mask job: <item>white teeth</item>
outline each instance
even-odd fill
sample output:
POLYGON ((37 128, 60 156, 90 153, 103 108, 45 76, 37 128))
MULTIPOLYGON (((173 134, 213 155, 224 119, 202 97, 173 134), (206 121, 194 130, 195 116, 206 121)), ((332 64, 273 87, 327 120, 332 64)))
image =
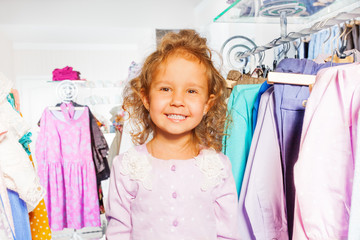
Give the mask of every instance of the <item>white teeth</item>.
POLYGON ((180 120, 187 118, 186 117, 182 115, 170 114, 166 116, 168 117, 168 118, 180 120))

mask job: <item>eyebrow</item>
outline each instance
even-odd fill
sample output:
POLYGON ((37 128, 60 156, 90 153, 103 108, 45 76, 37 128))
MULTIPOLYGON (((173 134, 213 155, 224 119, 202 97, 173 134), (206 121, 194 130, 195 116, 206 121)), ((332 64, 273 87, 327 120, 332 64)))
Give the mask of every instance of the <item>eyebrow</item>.
MULTIPOLYGON (((163 80, 159 81, 155 81, 151 84, 154 86, 163 85, 172 85, 172 82, 166 80, 163 80)), ((192 84, 187 87, 189 88, 193 88, 204 89, 208 86, 203 86, 199 84, 195 83, 190 83, 192 84)))

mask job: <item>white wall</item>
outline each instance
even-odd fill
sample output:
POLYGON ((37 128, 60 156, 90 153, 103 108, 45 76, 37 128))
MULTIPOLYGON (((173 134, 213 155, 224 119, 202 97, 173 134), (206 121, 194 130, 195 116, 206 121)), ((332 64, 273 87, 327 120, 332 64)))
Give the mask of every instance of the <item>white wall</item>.
POLYGON ((1 32, 0 33, 0 72, 1 72, 9 79, 13 81, 14 81, 14 77, 13 60, 13 53, 12 42, 6 35, 1 32))
MULTIPOLYGON (((229 6, 226 2, 217 0, 190 1, 159 0, 157 5, 147 1, 107 1, 101 2, 92 0, 88 1, 71 1, 54 2, 35 0, 30 2, 2 0, 0 4, 0 70, 11 79, 16 80, 16 86, 20 92, 22 113, 31 125, 35 126, 44 108, 49 105, 53 105, 58 102, 55 85, 46 81, 51 81, 53 69, 70 66, 81 73, 81 77, 93 82, 108 82, 119 83, 126 79, 131 61, 142 62, 145 57, 155 49, 155 28, 193 28, 199 31, 203 36, 208 38, 209 46, 218 53, 222 45, 228 38, 237 35, 241 35, 251 38, 256 44, 261 45, 267 43, 280 35, 280 24, 219 23, 214 23, 213 19, 229 6)), ((216 63, 222 70, 224 77, 231 68, 227 65, 222 65, 222 60, 214 54, 216 63)), ((266 52, 267 64, 271 64, 273 55, 271 50, 266 52)))

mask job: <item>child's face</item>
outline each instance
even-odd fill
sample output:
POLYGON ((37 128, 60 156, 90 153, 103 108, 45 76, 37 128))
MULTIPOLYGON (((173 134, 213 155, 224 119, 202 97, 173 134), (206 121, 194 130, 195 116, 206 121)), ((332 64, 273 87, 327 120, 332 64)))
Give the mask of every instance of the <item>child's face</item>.
POLYGON ((165 137, 188 136, 192 135, 192 130, 198 125, 211 106, 211 102, 214 96, 209 94, 208 84, 204 66, 197 61, 191 60, 175 56, 169 58, 166 64, 161 65, 150 86, 149 97, 143 97, 144 106, 149 110, 151 118, 156 127, 155 132, 157 136, 161 135, 165 137))

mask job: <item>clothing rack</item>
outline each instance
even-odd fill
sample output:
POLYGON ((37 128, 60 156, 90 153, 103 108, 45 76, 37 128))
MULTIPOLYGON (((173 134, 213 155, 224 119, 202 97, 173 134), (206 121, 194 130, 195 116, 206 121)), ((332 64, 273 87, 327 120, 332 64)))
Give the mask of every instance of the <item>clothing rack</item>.
MULTIPOLYGON (((288 34, 275 39, 268 43, 262 46, 257 46, 247 51, 240 53, 238 53, 235 57, 239 60, 246 58, 252 55, 259 54, 265 51, 273 48, 280 45, 294 41, 302 37, 308 36, 311 34, 338 24, 344 23, 350 20, 360 17, 360 4, 356 4, 359 5, 353 10, 349 12, 342 12, 333 17, 327 18, 324 20, 319 21, 312 25, 311 27, 303 29, 298 32, 292 32, 288 34)), ((286 21, 282 15, 281 19, 282 36, 285 31, 282 29, 286 28, 286 21)))

